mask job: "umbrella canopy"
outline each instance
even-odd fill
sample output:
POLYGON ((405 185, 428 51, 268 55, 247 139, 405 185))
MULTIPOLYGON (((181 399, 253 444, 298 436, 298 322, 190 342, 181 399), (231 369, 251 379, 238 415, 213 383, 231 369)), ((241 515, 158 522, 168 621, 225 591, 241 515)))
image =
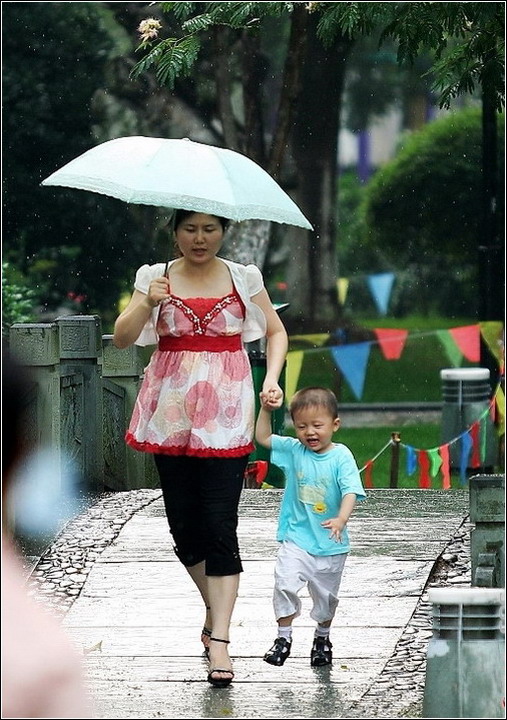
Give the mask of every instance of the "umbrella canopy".
POLYGON ((114 197, 126 202, 189 210, 216 215, 239 221, 249 219, 268 220, 313 229, 310 223, 292 200, 263 168, 242 154, 226 149, 185 139, 168 139, 138 136, 131 136, 111 140, 92 148, 56 171, 41 183, 45 186, 62 186, 86 190, 114 197))

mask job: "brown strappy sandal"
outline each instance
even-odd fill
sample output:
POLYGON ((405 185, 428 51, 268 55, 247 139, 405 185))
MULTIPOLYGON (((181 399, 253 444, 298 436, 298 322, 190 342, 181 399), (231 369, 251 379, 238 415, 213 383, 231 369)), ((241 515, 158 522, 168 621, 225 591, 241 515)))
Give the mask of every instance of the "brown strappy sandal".
MULTIPOLYGON (((231 669, 213 668, 208 672, 207 680, 212 686, 221 688, 226 687, 231 683, 234 677, 234 673, 231 669), (225 673, 231 676, 223 679, 223 677, 219 678, 212 677, 214 673, 225 673)), ((212 637, 210 637, 210 641, 220 642, 228 645, 230 641, 212 637)))

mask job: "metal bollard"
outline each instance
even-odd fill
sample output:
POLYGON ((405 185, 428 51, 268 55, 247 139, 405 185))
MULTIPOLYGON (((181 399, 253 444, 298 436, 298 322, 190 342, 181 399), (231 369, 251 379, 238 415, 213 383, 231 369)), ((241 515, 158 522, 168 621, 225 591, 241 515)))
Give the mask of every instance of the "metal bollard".
POLYGON ((433 636, 428 645, 426 675, 422 717, 427 718, 503 718, 505 698, 505 657, 504 590, 484 588, 439 588, 428 590, 429 599, 433 606, 433 636))
MULTIPOLYGON (((458 437, 480 417, 489 406, 491 389, 489 383, 490 371, 486 368, 454 368, 440 370, 443 400, 441 438, 443 444, 458 437)), ((485 433, 485 455, 482 470, 492 470, 496 464, 498 449, 498 441, 492 419, 489 414, 484 416, 481 422, 481 433, 485 433)), ((453 470, 459 469, 460 463, 461 443, 453 443, 450 447, 450 463, 453 470)))

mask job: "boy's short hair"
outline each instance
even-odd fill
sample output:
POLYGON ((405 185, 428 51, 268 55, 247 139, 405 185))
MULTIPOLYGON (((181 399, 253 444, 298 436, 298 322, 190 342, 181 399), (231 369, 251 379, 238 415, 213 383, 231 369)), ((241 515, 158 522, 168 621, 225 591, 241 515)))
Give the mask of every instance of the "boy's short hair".
POLYGON ((329 389, 321 387, 307 387, 296 392, 292 398, 289 406, 289 410, 292 418, 297 411, 311 407, 322 407, 326 409, 334 419, 338 417, 338 402, 334 393, 329 389))

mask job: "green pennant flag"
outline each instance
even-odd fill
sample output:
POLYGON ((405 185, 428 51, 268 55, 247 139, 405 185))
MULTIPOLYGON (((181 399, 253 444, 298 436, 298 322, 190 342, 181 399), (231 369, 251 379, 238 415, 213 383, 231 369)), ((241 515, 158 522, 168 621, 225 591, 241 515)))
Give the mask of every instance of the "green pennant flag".
POLYGON ((439 448, 433 448, 427 450, 428 455, 430 459, 430 465, 431 463, 430 472, 431 476, 434 477, 437 475, 442 464, 442 458, 439 453, 439 448))
POLYGON ((447 355, 449 360, 453 367, 460 367, 463 359, 463 355, 448 330, 436 330, 437 336, 441 342, 447 355))

